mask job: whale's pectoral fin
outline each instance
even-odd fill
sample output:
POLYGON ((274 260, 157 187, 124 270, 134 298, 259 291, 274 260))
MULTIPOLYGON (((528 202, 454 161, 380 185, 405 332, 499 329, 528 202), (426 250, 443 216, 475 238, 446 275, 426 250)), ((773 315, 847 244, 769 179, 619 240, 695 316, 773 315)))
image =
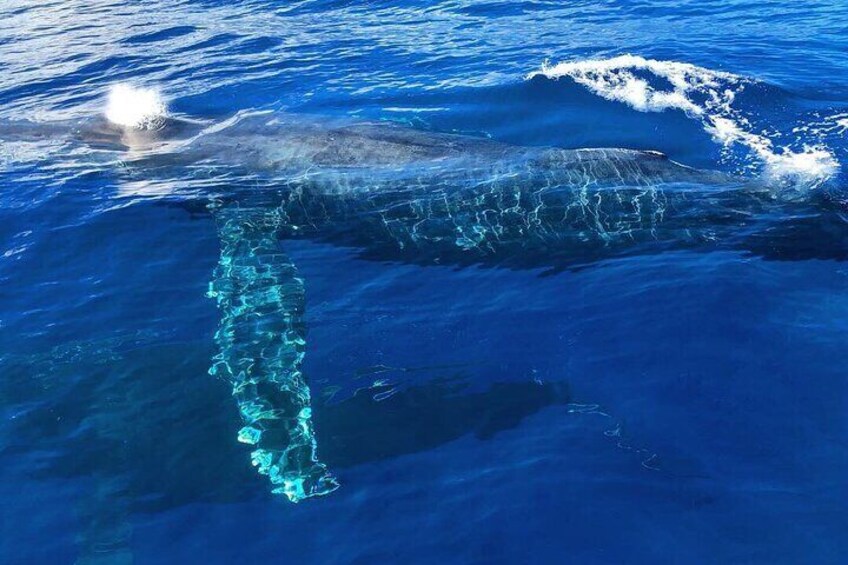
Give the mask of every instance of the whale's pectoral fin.
POLYGON ((281 218, 274 210, 230 207, 215 210, 221 246, 220 259, 210 286, 209 296, 215 298, 221 313, 221 322, 215 337, 219 350, 209 374, 222 377, 231 383, 244 425, 238 433, 239 441, 256 446, 251 459, 261 474, 269 476, 276 493, 284 494, 292 501, 329 493, 339 486, 318 457, 311 413, 310 392, 301 370, 305 349, 305 328, 303 320, 305 297, 303 282, 289 258, 280 251, 277 236, 281 218))

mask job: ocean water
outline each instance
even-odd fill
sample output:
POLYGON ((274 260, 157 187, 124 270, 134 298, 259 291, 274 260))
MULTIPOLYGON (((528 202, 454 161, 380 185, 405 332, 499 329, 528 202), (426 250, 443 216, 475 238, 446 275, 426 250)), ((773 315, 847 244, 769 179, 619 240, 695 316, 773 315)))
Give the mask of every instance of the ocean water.
MULTIPOLYGON (((843 563, 848 552, 848 291, 848 4, 840 0, 745 2, 734 0, 523 2, 173 1, 0 2, 0 462, 0 563, 843 563), (427 135, 458 134, 526 147, 615 147, 663 152, 682 165, 724 173, 746 190, 766 191, 772 208, 754 210, 723 200, 721 187, 691 187, 693 217, 666 234, 659 207, 639 246, 618 246, 629 234, 602 234, 489 254, 467 234, 491 235, 482 222, 466 224, 449 253, 375 245, 363 231, 331 223, 341 235, 281 236, 275 262, 295 266, 304 292, 302 330, 308 329, 303 365, 318 456, 340 487, 293 503, 251 465, 251 445, 236 440, 243 423, 230 381, 209 374, 229 312, 207 296, 211 281, 224 280, 221 218, 245 179, 197 173, 198 166, 167 166, 167 172, 135 165, 132 156, 66 136, 67 124, 112 123, 115 130, 150 132, 165 118, 193 119, 211 128, 257 111, 316 119, 378 122, 427 135)), ((234 142, 227 157, 237 164, 251 158, 234 142)), ((348 201, 376 199, 377 188, 348 201)), ((253 184, 292 181, 258 176, 253 184)))

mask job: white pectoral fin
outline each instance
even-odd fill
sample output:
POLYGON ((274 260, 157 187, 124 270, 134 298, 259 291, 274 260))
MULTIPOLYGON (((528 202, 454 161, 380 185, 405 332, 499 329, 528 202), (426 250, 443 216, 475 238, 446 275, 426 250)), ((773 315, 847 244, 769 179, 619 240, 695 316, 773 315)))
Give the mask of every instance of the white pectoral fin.
POLYGON ((269 477, 274 487, 273 492, 286 495, 292 502, 329 493, 339 485, 318 458, 316 439, 312 422, 310 390, 301 371, 305 350, 305 328, 303 320, 305 297, 303 282, 289 258, 279 250, 277 235, 279 217, 271 210, 241 209, 235 207, 216 211, 222 252, 208 294, 217 301, 222 317, 215 339, 219 349, 209 373, 224 378, 231 384, 244 425, 238 434, 238 441, 254 446, 252 461, 260 473, 269 477))

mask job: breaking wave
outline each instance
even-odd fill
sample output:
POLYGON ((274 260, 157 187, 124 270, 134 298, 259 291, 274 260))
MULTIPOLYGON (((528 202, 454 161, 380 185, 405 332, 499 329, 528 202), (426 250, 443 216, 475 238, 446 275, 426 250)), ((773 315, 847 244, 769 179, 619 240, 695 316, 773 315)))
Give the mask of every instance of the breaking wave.
POLYGON ((838 161, 827 147, 819 144, 803 145, 799 151, 786 146, 778 147, 766 133, 756 132, 749 119, 733 105, 737 97, 753 81, 730 73, 707 69, 683 62, 655 60, 632 55, 624 55, 611 58, 566 62, 553 65, 546 63, 538 70, 528 74, 527 79, 539 76, 555 79, 567 77, 604 99, 623 103, 641 112, 661 112, 667 110, 681 110, 688 116, 699 121, 706 132, 726 149, 741 145, 759 162, 762 175, 793 185, 815 186, 834 176, 839 170, 838 161))

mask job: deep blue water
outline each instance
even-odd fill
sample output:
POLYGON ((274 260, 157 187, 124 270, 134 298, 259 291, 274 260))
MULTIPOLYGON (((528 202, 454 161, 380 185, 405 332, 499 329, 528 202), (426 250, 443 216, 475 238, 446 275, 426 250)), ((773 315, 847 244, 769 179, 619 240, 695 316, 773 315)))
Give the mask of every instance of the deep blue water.
MULTIPOLYGON (((292 505, 250 466, 250 448, 235 440, 240 423, 229 385, 208 375, 220 313, 205 294, 219 255, 219 238, 201 192, 182 199, 179 175, 168 186, 120 183, 102 163, 59 143, 0 142, 0 563, 842 563, 848 553, 848 383, 848 268, 844 222, 828 245, 813 238, 786 243, 798 253, 684 250, 616 256, 562 269, 436 264, 369 257, 356 248, 308 238, 284 242, 305 283, 308 345, 304 370, 311 386, 319 450, 342 486, 335 492, 292 505)), ((612 147, 659 150, 686 165, 766 180, 800 200, 817 191, 843 199, 848 148, 848 5, 840 0, 803 1, 527 2, 165 1, 136 3, 88 1, 0 3, 0 122, 83 120, 102 114, 109 86, 124 83, 159 89, 170 113, 221 120, 240 110, 270 110, 397 122, 419 130, 467 134, 525 146, 612 147)))

